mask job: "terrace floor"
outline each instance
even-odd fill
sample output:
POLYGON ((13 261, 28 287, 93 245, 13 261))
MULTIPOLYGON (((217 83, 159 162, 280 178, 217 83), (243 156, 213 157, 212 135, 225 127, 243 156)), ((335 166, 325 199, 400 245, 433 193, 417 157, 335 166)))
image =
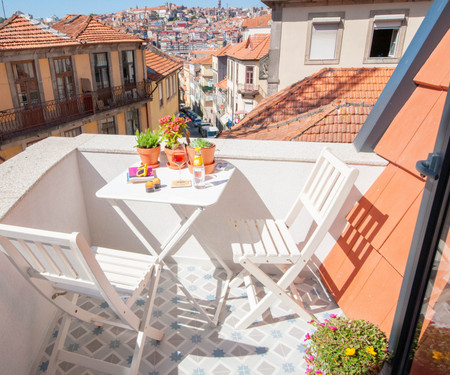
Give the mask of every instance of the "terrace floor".
MULTIPOLYGON (((231 288, 218 328, 210 328, 186 300, 178 287, 163 269, 153 312, 153 326, 163 330, 165 335, 162 341, 147 340, 140 368, 140 374, 151 375, 218 375, 235 374, 240 375, 305 374, 306 364, 303 357, 305 348, 303 344, 306 332, 313 332, 313 327, 297 317, 292 315, 279 304, 274 305, 271 310, 263 315, 263 320, 255 322, 247 330, 237 330, 233 328, 238 319, 250 308, 244 288, 231 288)), ((73 351, 126 366, 134 348, 135 336, 132 332, 112 327, 97 327, 74 320, 71 326, 65 346, 66 350, 73 351)), ((214 309, 217 284, 226 276, 223 270, 205 266, 170 263, 169 267, 178 274, 192 294, 207 308, 214 309)), ((296 286, 305 305, 321 320, 328 317, 331 313, 342 315, 341 311, 313 273, 305 267, 296 286)), ((45 350, 36 364, 32 374, 45 374, 52 349, 59 328, 56 321, 54 327, 50 329, 44 346, 45 350)), ((65 363, 60 363, 57 374, 78 375, 93 375, 98 373, 65 363)), ((111 314, 107 306, 96 300, 85 299, 80 302, 85 308, 106 314, 111 314)), ((137 300, 135 310, 142 309, 143 300, 137 300)))

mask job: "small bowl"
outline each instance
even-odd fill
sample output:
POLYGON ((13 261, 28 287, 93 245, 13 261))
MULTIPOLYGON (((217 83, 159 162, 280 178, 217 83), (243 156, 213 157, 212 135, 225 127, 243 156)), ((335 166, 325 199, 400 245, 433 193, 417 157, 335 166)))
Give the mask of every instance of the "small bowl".
MULTIPOLYGON (((211 163, 213 164, 205 165, 205 175, 214 173, 215 167, 215 162, 211 163)), ((188 164, 189 171, 192 175, 193 171, 193 166, 189 161, 188 164)))

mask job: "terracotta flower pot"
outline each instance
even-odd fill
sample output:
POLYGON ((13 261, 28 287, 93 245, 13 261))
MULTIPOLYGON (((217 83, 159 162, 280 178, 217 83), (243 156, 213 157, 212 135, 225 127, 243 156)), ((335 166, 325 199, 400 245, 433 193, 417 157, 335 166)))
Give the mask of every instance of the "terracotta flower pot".
POLYGON ((159 162, 160 146, 158 146, 154 148, 137 148, 137 151, 140 156, 142 163, 147 163, 147 164, 152 166, 152 168, 156 168, 159 167, 159 162))
MULTIPOLYGON (((216 148, 215 144, 212 144, 212 146, 207 148, 202 148, 201 151, 203 162, 205 166, 210 165, 214 163, 215 155, 215 148, 216 148)), ((190 163, 192 164, 195 157, 195 149, 190 146, 186 146, 187 150, 189 162, 190 163)))
MULTIPOLYGON (((173 150, 169 148, 165 147, 164 146, 164 151, 167 157, 168 161, 167 166, 171 169, 179 170, 177 169, 179 169, 177 165, 176 164, 172 162, 172 156, 173 150)), ((186 166, 186 162, 182 167, 181 169, 184 169, 186 166)))

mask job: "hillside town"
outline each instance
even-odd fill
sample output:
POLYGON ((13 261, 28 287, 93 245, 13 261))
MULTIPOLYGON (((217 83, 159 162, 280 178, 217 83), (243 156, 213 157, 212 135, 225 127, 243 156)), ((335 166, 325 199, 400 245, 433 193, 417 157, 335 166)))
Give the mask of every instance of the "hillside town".
MULTIPOLYGON (((66 62, 67 66, 58 74, 67 77, 49 85, 36 79, 32 85, 37 89, 22 88, 3 101, 0 121, 9 125, 1 130, 2 143, 0 157, 6 159, 47 135, 40 126, 57 121, 56 112, 47 113, 55 101, 62 107, 62 101, 77 97, 83 102, 88 94, 93 105, 75 110, 78 117, 92 109, 96 114, 119 105, 114 95, 131 83, 147 85, 151 93, 145 114, 134 105, 121 116, 113 115, 99 121, 110 125, 98 125, 98 132, 133 134, 137 130, 156 129, 160 117, 180 114, 188 119, 195 134, 208 137, 309 141, 353 142, 428 10, 430 1, 403 2, 405 9, 393 4, 383 6, 366 4, 329 5, 320 8, 300 2, 286 5, 293 20, 287 23, 280 19, 276 2, 266 1, 263 6, 250 8, 224 8, 219 0, 216 7, 206 8, 182 6, 169 3, 154 7, 137 7, 110 14, 68 15, 61 21, 54 15, 43 20, 19 11, 0 26, 0 44, 5 52, 11 49, 9 36, 21 30, 32 36, 32 28, 38 30, 44 41, 49 36, 74 39, 71 43, 91 44, 98 52, 90 58, 94 75, 82 75, 87 71, 76 54, 66 62), (136 51, 123 52, 120 41, 132 40, 141 45, 136 51), (146 67, 142 73, 136 71, 141 63, 146 67), (27 131, 13 130, 24 126, 25 121, 27 131), (118 70, 123 70, 120 79, 116 78, 118 70), (23 29, 14 26, 20 21, 23 29), (354 35, 367 35, 356 39, 354 35)), ((75 135, 94 130, 83 123, 93 118, 78 121, 59 121, 59 132, 64 135, 75 135)), ((27 35, 22 34, 14 46, 32 54, 34 42, 27 44, 27 35)), ((12 76, 4 84, 11 85, 12 76)), ((19 65, 13 64, 12 69, 19 69, 19 65)))
POLYGON ((127 9, 114 8, 111 0, 98 0, 89 4, 63 5, 47 17, 33 17, 34 5, 4 15, 0 27, 0 317, 0 375, 170 374, 216 375, 321 374, 446 375, 450 373, 450 224, 450 65, 450 0, 260 0, 261 6, 231 8, 222 0, 203 2, 207 7, 151 2, 151 6, 120 1, 127 9))

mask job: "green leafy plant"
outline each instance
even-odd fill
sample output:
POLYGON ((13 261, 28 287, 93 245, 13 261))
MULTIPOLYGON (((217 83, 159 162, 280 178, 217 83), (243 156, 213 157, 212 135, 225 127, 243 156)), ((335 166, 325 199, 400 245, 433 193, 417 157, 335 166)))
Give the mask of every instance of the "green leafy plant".
POLYGON ((189 146, 195 149, 196 148, 207 148, 212 147, 212 143, 207 140, 208 139, 201 138, 197 138, 191 141, 189 146))
POLYGON ((353 320, 331 314, 329 319, 322 323, 314 321, 308 322, 318 329, 311 335, 307 333, 305 339, 307 343, 307 348, 305 351, 305 359, 308 366, 305 374, 324 375, 352 375, 361 374, 365 375, 374 374, 378 374, 384 362, 389 359, 388 346, 388 342, 384 333, 375 324, 362 320, 353 320))
POLYGON ((186 121, 183 117, 177 117, 173 115, 172 116, 168 116, 158 119, 161 126, 161 131, 162 137, 165 142, 165 147, 172 149, 176 148, 179 143, 179 139, 183 136, 184 133, 188 133, 186 121))
POLYGON ((148 129, 144 130, 146 131, 140 133, 138 129, 136 132, 136 139, 137 145, 134 147, 143 148, 155 148, 159 146, 161 142, 161 137, 159 129, 156 130, 152 132, 148 129))

